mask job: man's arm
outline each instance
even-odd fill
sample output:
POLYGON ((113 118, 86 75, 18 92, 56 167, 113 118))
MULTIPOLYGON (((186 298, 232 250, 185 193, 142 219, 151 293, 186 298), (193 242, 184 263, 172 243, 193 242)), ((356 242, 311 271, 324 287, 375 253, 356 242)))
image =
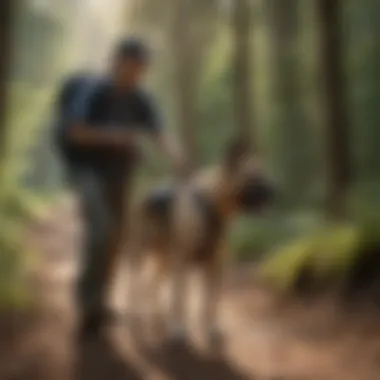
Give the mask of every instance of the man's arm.
POLYGON ((125 146, 133 142, 132 136, 124 131, 108 131, 96 130, 89 125, 85 123, 72 123, 69 129, 69 137, 74 143, 78 145, 89 146, 101 147, 108 146, 125 146))
POLYGON ((186 165, 186 160, 183 154, 183 151, 178 143, 171 134, 170 136, 163 127, 160 115, 153 100, 144 94, 142 98, 142 121, 144 125, 148 130, 155 144, 158 148, 168 159, 177 172, 184 172, 186 165))
POLYGON ((165 132, 162 131, 158 134, 154 135, 153 139, 156 145, 159 149, 169 160, 176 168, 180 168, 185 165, 185 159, 182 150, 177 142, 170 136, 165 132))
POLYGON ((96 88, 91 88, 88 92, 78 99, 71 111, 68 132, 68 137, 74 144, 82 146, 102 147, 106 147, 110 146, 115 147, 124 147, 132 143, 132 137, 124 131, 120 130, 113 130, 115 131, 97 129, 93 128, 91 124, 95 121, 94 113, 101 104, 99 104, 99 90, 96 88))

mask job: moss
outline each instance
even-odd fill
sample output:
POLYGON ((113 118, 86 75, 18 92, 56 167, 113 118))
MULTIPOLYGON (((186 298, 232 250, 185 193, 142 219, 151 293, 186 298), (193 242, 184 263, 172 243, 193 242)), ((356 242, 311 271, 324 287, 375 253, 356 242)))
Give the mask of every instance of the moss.
POLYGON ((318 227, 320 223, 316 214, 309 212, 298 212, 291 214, 275 214, 264 217, 260 216, 254 217, 244 217, 238 220, 232 231, 230 242, 230 249, 234 254, 237 260, 250 260, 260 258, 275 250, 279 247, 287 244, 298 237, 306 234, 318 227))
POLYGON ((306 281, 312 283, 313 288, 322 290, 327 287, 338 287, 346 290, 350 288, 349 294, 355 290, 362 289, 378 279, 380 272, 380 223, 359 223, 357 224, 329 225, 312 235, 297 239, 284 247, 273 252, 262 264, 260 273, 262 277, 276 285, 279 290, 288 290, 296 292, 300 291, 306 281), (307 281, 305 279, 306 272, 307 281))
POLYGON ((5 186, 0 197, 0 309, 4 309, 25 306, 30 297, 26 282, 26 274, 32 263, 31 261, 34 256, 29 248, 25 243, 23 239, 24 227, 29 221, 41 215, 43 209, 38 202, 33 201, 33 199, 30 195, 10 186, 5 186))

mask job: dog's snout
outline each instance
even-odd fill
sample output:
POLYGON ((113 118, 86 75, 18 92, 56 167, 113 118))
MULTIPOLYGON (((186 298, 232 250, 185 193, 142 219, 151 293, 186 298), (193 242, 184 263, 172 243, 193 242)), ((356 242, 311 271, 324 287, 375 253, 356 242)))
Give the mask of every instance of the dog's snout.
POLYGON ((275 185, 270 181, 263 177, 259 178, 255 177, 248 181, 245 186, 240 198, 241 202, 241 208, 246 211, 253 212, 260 210, 269 206, 274 202, 275 196, 275 185))

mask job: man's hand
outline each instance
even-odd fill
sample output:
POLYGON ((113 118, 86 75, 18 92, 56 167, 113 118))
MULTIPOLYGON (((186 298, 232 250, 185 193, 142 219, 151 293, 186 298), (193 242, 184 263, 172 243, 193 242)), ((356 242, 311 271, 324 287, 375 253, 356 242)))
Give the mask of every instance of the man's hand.
POLYGON ((117 149, 131 149, 135 147, 135 139, 133 135, 132 137, 132 134, 122 130, 111 130, 105 132, 105 143, 117 149))
POLYGON ((135 135, 120 128, 116 129, 112 129, 98 130, 84 126, 76 126, 71 129, 70 133, 70 137, 76 144, 88 146, 100 147, 107 147, 119 150, 129 150, 133 151, 137 149, 136 144, 136 137, 135 135))
POLYGON ((173 169, 176 175, 180 177, 186 177, 190 172, 190 164, 187 159, 183 156, 181 155, 177 155, 177 157, 173 160, 172 161, 173 165, 173 169))
POLYGON ((119 130, 113 131, 109 131, 108 140, 109 146, 113 149, 131 156, 131 158, 138 160, 142 159, 142 152, 137 140, 137 136, 131 133, 125 131, 119 130))
POLYGON ((169 159, 169 160, 172 165, 175 175, 183 177, 190 173, 190 166, 188 161, 177 144, 173 140, 169 139, 167 135, 161 135, 155 140, 158 146, 169 159))

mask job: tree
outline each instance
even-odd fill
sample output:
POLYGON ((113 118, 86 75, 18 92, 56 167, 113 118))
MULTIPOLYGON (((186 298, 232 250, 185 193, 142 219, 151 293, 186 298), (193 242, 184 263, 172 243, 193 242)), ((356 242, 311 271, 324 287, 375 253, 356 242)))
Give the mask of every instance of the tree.
POLYGON ((6 144, 6 126, 7 116, 6 118, 8 103, 8 86, 10 70, 11 56, 11 47, 13 31, 14 9, 14 4, 15 0, 5 0, 0 2, 0 57, 1 55, 0 64, 0 164, 1 166, 5 156, 6 144))
POLYGON ((233 10, 234 43, 235 49, 233 60, 234 92, 235 114, 237 133, 246 141, 251 144, 251 137, 253 125, 252 114, 251 68, 252 67, 250 57, 251 13, 252 11, 249 0, 235 0, 233 10))
POLYGON ((344 216, 346 209, 346 202, 347 192, 352 179, 352 171, 350 150, 351 144, 346 95, 346 86, 344 78, 342 51, 342 42, 340 25, 341 21, 341 2, 338 0, 317 0, 317 14, 320 25, 320 46, 321 68, 323 79, 323 95, 326 124, 325 134, 327 161, 327 209, 330 215, 336 217, 340 217, 344 216))
POLYGON ((267 15, 269 36, 269 65, 271 105, 270 109, 271 131, 271 138, 273 146, 274 165, 279 179, 283 187, 284 194, 288 202, 296 203, 308 201, 309 192, 312 179, 311 161, 312 150, 310 133, 302 107, 301 90, 301 78, 300 74, 301 68, 298 51, 300 32, 300 21, 299 0, 266 0, 265 5, 265 11, 267 15))
POLYGON ((379 73, 380 61, 380 41, 378 37, 380 30, 378 19, 380 12, 380 3, 375 0, 364 0, 360 2, 349 0, 344 3, 345 9, 345 44, 347 51, 350 87, 350 93, 354 120, 352 120, 355 145, 355 153, 357 161, 355 167, 358 172, 358 179, 363 180, 368 184, 379 179, 379 173, 380 157, 378 153, 378 142, 380 138, 380 129, 378 128, 380 117, 378 110, 380 105, 380 77, 379 73))
POLYGON ((172 112, 174 123, 178 130, 188 157, 193 168, 197 167, 198 155, 197 133, 198 115, 198 100, 199 86, 204 58, 209 47, 215 36, 217 21, 218 0, 194 0, 190 1, 164 0, 157 4, 147 0, 135 0, 129 9, 129 17, 127 18, 128 30, 141 34, 153 42, 160 52, 153 68, 156 86, 159 90, 160 98, 172 112))
POLYGON ((12 68, 12 78, 19 82, 25 82, 37 87, 42 87, 51 84, 57 77, 63 67, 62 61, 64 57, 62 53, 63 49, 63 35, 65 31, 63 22, 57 15, 58 12, 51 13, 45 12, 37 8, 33 3, 28 1, 21 3, 17 10, 17 25, 15 29, 13 41, 14 49, 12 68))
POLYGON ((198 121, 197 106, 198 94, 202 64, 206 48, 211 39, 214 26, 212 19, 213 15, 215 20, 218 2, 214 0, 209 2, 189 0, 184 0, 175 2, 175 12, 171 31, 172 45, 172 57, 174 60, 174 78, 176 99, 177 121, 186 154, 189 160, 190 170, 196 169, 198 163, 197 128, 198 121))

